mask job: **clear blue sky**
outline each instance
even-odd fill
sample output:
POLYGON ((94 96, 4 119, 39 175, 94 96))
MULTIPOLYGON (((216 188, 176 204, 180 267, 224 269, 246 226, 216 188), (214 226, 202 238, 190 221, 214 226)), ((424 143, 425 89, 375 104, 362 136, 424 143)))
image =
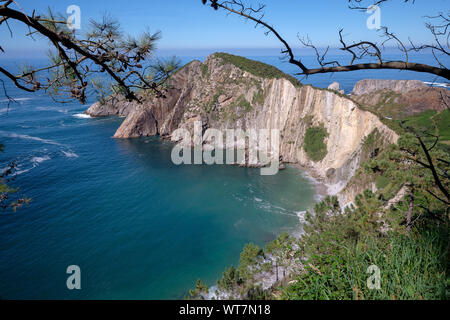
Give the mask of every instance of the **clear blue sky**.
MULTIPOLYGON (((101 0, 17 0, 25 11, 31 14, 32 10, 43 13, 49 5, 56 12, 64 13, 69 5, 76 4, 82 9, 82 25, 86 26, 91 18, 100 19, 106 12, 120 21, 124 32, 136 34, 148 27, 152 30, 162 30, 163 38, 158 45, 161 51, 173 51, 178 54, 200 49, 257 48, 280 48, 280 44, 271 36, 267 37, 260 28, 255 29, 254 25, 237 17, 227 15, 223 12, 217 12, 208 7, 202 5, 200 0, 177 0, 173 1, 153 0, 106 1, 101 0)), ((313 1, 287 0, 259 0, 252 3, 264 2, 267 6, 265 20, 277 27, 281 34, 295 46, 300 45, 296 38, 298 33, 309 36, 318 46, 338 46, 338 29, 343 27, 348 40, 359 40, 364 39, 379 40, 378 35, 375 31, 367 29, 366 22, 369 14, 347 9, 347 0, 317 0, 313 1)), ((393 0, 381 7, 381 22, 406 41, 410 36, 419 44, 431 41, 431 36, 424 26, 424 15, 432 15, 450 10, 450 0, 416 0, 414 4, 406 4, 401 0, 393 0)), ((6 49, 8 56, 35 56, 42 55, 48 47, 46 42, 41 40, 33 41, 23 36, 29 31, 16 23, 10 23, 15 33, 12 39, 4 25, 0 30, 0 45, 6 49)))

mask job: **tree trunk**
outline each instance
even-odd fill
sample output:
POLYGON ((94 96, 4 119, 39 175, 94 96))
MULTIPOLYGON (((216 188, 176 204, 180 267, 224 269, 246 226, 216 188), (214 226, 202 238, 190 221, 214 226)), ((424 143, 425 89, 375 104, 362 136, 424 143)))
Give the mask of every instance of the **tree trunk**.
POLYGON ((278 264, 276 260, 276 282, 280 281, 279 280, 278 275, 278 264))

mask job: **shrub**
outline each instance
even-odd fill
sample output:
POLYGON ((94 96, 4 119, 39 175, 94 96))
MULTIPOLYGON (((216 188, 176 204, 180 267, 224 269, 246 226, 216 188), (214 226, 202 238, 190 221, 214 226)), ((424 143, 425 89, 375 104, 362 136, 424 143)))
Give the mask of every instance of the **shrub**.
POLYGON ((384 189, 388 186, 390 182, 389 178, 385 177, 380 175, 380 176, 377 177, 376 182, 376 187, 379 189, 384 189))
POLYGON ((209 72, 208 65, 206 64, 202 64, 201 67, 201 69, 203 77, 208 78, 209 76, 209 72))
POLYGON ((321 126, 322 127, 311 127, 307 129, 304 141, 304 149, 310 159, 316 162, 323 160, 327 154, 327 147, 324 141, 328 134, 325 128, 321 126))
POLYGON ((264 103, 265 99, 265 95, 263 90, 261 89, 254 94, 252 101, 253 104, 262 105, 264 103))
POLYGON ((355 244, 341 241, 340 245, 323 243, 330 251, 329 255, 316 256, 309 260, 304 272, 297 278, 298 282, 284 289, 283 298, 288 299, 331 299, 335 300, 348 299, 362 300, 363 299, 446 299, 446 275, 445 271, 446 259, 446 239, 437 230, 425 232, 414 237, 410 237, 403 235, 396 235, 385 241, 371 237, 362 238, 355 244), (376 265, 380 270, 380 289, 368 289, 367 280, 373 273, 368 273, 367 268, 372 265, 376 265))

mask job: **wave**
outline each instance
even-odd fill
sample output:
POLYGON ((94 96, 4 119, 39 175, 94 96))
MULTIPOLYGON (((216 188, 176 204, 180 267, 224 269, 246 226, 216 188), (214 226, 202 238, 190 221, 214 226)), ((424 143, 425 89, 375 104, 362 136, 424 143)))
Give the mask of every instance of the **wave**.
POLYGON ((33 157, 30 159, 31 167, 26 168, 22 169, 23 165, 19 165, 16 172, 15 173, 16 176, 29 172, 39 166, 43 162, 51 160, 51 158, 49 155, 46 155, 42 156, 37 156, 33 157))
POLYGON ((63 109, 56 107, 36 107, 36 110, 41 111, 52 111, 61 113, 66 114, 68 113, 68 111, 67 109, 63 109))
POLYGON ((71 151, 67 151, 61 150, 62 153, 68 158, 77 158, 80 156, 75 153, 71 151))
POLYGON ((74 117, 82 119, 86 119, 93 118, 89 115, 85 114, 80 113, 82 114, 74 114, 73 117, 74 117))
POLYGON ((42 157, 34 157, 30 160, 35 164, 39 164, 43 162, 47 161, 51 159, 49 156, 44 156, 42 157))
POLYGON ((0 131, 0 135, 3 137, 12 138, 16 138, 25 140, 29 140, 36 141, 46 144, 61 146, 63 145, 55 141, 32 136, 19 134, 15 133, 8 132, 4 131, 0 131))
POLYGON ((444 83, 428 82, 423 82, 426 84, 430 86, 437 87, 450 88, 450 83, 444 83))
POLYGON ((306 215, 307 211, 301 211, 297 212, 297 215, 301 224, 307 223, 306 222, 306 215))
MULTIPOLYGON (((33 98, 12 98, 13 101, 11 102, 15 101, 19 101, 20 102, 24 101, 28 101, 32 99, 33 98)), ((4 99, 0 100, 0 102, 9 102, 12 100, 8 99, 4 99)))
POLYGON ((28 172, 35 168, 35 166, 32 167, 28 169, 15 171, 17 172, 14 174, 19 175, 20 175, 28 172))

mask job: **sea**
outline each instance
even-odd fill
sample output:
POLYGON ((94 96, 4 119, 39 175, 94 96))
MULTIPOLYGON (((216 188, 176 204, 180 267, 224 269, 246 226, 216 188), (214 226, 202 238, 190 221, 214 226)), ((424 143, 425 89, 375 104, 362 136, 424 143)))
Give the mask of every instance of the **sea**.
MULTIPOLYGON (((261 176, 259 169, 222 165, 174 165, 171 160, 172 144, 155 137, 125 140, 111 138, 124 118, 91 118, 82 114, 96 98, 92 96, 85 106, 77 102, 63 103, 55 101, 43 92, 29 94, 18 89, 4 78, 6 93, 17 101, 9 104, 4 92, 0 90, 0 143, 4 145, 4 152, 0 152, 0 172, 4 171, 12 160, 18 164, 15 180, 10 185, 18 188, 17 195, 29 198, 30 203, 16 210, 0 210, 0 299, 183 299, 198 279, 213 287, 226 267, 238 264, 240 253, 245 244, 252 242, 262 247, 283 232, 295 234, 300 230, 302 213, 312 207, 318 198, 314 182, 300 169, 289 167, 273 176, 261 176), (69 266, 79 266, 81 290, 68 290, 67 281, 72 273, 67 273, 69 266)), ((369 78, 392 79, 418 79, 437 86, 446 86, 444 79, 427 74, 383 70, 299 77, 303 83, 325 88, 336 80, 348 94, 358 80, 369 78)), ((291 75, 299 71, 294 67, 274 56, 251 56, 250 58, 274 65, 291 75)), ((1 67, 18 68, 22 62, 4 58, 0 63, 1 67)), ((432 63, 433 57, 429 55, 418 55, 416 61, 432 63)), ((183 64, 195 59, 204 60, 205 56, 179 57, 183 64)), ((44 64, 43 60, 35 60, 36 65, 44 64)), ((313 62, 314 56, 304 58, 313 62)))

